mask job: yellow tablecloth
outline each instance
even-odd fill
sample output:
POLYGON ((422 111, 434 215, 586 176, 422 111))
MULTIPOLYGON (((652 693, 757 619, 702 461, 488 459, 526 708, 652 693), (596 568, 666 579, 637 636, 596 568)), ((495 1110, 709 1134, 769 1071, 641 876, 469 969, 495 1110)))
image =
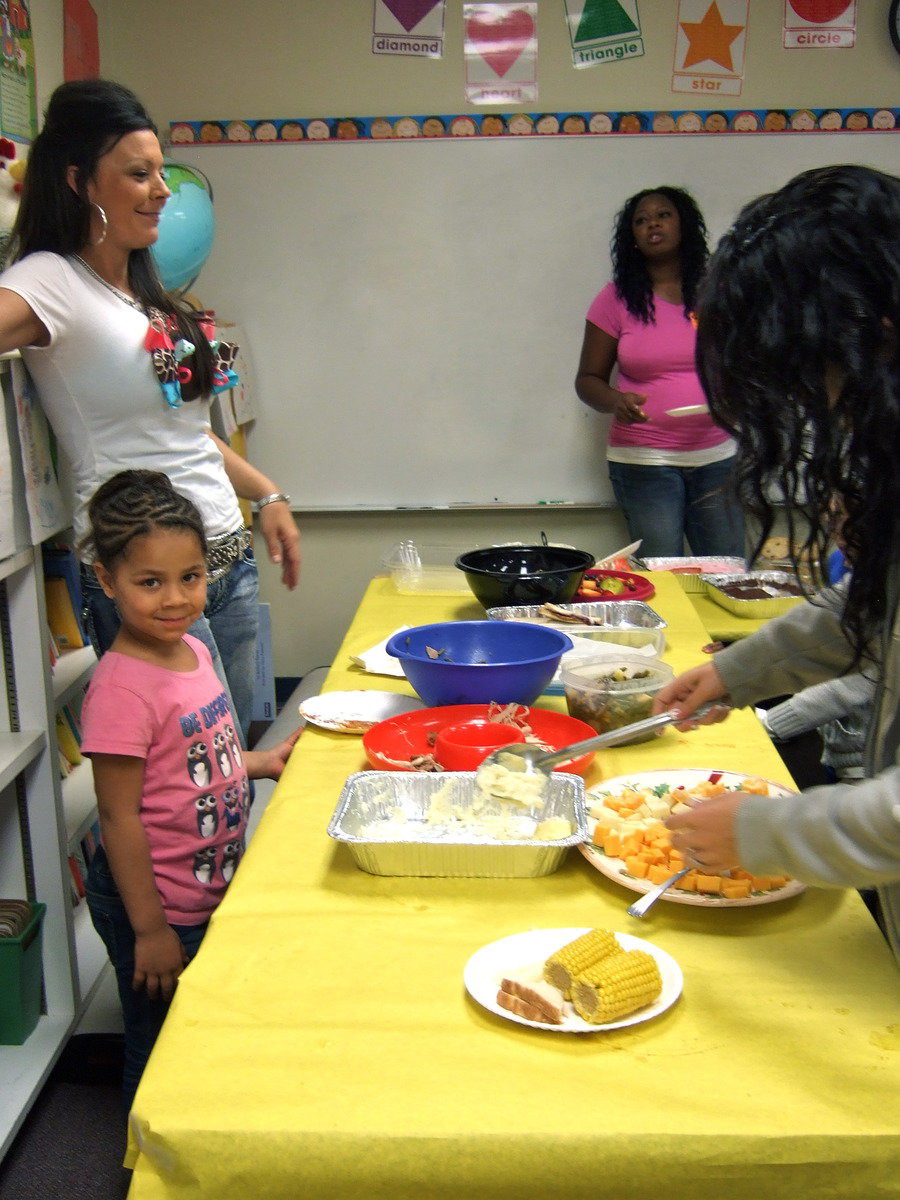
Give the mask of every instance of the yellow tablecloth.
MULTIPOLYGON (((794 899, 760 907, 713 911, 660 902, 644 923, 625 916, 633 894, 597 873, 575 849, 557 873, 531 880, 381 878, 363 873, 324 832, 347 774, 366 766, 359 738, 306 729, 197 959, 183 977, 170 1015, 140 1087, 131 1121, 132 1200, 327 1197, 339 1200, 416 1200, 675 1197, 695 1200, 869 1199, 896 1193, 899 1163, 900 1008, 897 971, 887 947, 855 892, 809 890, 794 899), (685 974, 684 996, 660 1018, 616 1032, 583 1036, 532 1030, 495 1017, 467 998, 461 978, 465 962, 478 947, 523 929, 599 925, 649 938, 676 957, 685 974)), ((742 711, 721 724, 684 735, 669 728, 655 741, 598 755, 587 783, 631 771, 681 765, 736 769, 785 780, 782 762, 751 714, 742 711)), ((364 674, 350 666, 349 654, 367 649, 399 625, 480 614, 464 597, 400 597, 387 579, 372 582, 326 682, 326 691, 357 686, 409 691, 404 682, 364 674)), ((668 660, 678 669, 697 661, 706 634, 677 582, 660 574, 654 606, 669 620, 668 660)))
POLYGON ((709 636, 708 640, 727 642, 736 641, 748 636, 766 623, 765 619, 749 618, 736 615, 711 599, 704 593, 688 593, 689 597, 702 624, 709 636))

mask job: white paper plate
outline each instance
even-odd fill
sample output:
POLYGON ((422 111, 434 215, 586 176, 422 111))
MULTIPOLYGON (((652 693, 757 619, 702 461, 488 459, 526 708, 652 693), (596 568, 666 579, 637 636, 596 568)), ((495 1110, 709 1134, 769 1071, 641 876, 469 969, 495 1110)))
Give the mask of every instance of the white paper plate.
POLYGON ((500 983, 508 974, 533 973, 537 976, 545 960, 562 946, 589 931, 590 926, 532 930, 508 936, 481 948, 467 962, 463 975, 465 987, 474 1000, 486 1009, 508 1021, 551 1032, 564 1033, 599 1033, 638 1024, 654 1018, 669 1008, 679 997, 683 988, 683 974, 678 964, 667 952, 640 938, 622 932, 615 935, 624 950, 642 949, 656 959, 662 979, 662 992, 655 1002, 617 1021, 606 1024, 592 1024, 579 1017, 570 1002, 564 1002, 564 1023, 557 1025, 535 1022, 519 1016, 500 1006, 496 999, 500 983))
POLYGON ((667 415, 675 417, 704 414, 709 412, 707 404, 695 404, 691 405, 682 406, 667 410, 667 415))
POLYGON ((299 705, 300 716, 310 723, 329 731, 361 735, 374 725, 383 720, 426 707, 419 698, 396 693, 370 690, 329 692, 308 698, 299 705))
MULTIPOLYGON (((604 793, 620 791, 628 786, 641 790, 656 788, 663 784, 689 789, 716 773, 728 788, 733 790, 745 779, 754 777, 751 772, 739 773, 702 768, 698 769, 663 769, 636 773, 608 780, 587 789, 587 807, 604 793)), ((674 886, 660 896, 660 903, 664 902, 709 908, 731 908, 761 905, 783 900, 803 892, 807 886, 792 879, 786 886, 752 894, 748 897, 731 899, 716 895, 682 891, 674 886)), ((655 886, 653 882, 630 875, 622 859, 608 856, 598 846, 586 841, 577 848, 601 874, 634 892, 645 893, 655 886)), ((795 794, 792 789, 768 780, 770 795, 786 796, 795 794)), ((596 822, 588 815, 588 825, 592 837, 596 822)))

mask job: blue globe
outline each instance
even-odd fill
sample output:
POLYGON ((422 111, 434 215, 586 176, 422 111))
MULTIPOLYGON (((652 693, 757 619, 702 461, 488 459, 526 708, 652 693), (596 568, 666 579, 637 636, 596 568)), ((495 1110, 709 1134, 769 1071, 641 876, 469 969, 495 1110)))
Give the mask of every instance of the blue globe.
POLYGON ((172 194, 167 201, 160 217, 158 239, 151 249, 159 274, 166 289, 176 294, 186 291, 196 280, 212 249, 215 227, 211 186, 205 176, 193 166, 167 161, 165 165, 166 180, 172 194))

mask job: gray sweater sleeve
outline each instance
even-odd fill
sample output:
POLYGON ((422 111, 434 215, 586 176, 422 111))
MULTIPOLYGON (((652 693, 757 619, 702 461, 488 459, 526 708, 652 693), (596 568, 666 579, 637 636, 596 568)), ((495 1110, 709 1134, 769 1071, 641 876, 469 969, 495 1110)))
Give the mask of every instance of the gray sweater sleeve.
POLYGON ((825 887, 870 886, 896 882, 900 873, 900 767, 892 767, 873 778, 854 784, 837 784, 810 789, 797 796, 783 798, 748 796, 738 808, 736 833, 741 863, 751 872, 761 874, 786 872, 807 883, 825 887))
POLYGON ((779 739, 791 738, 820 727, 830 721, 847 717, 871 706, 875 691, 875 681, 863 675, 856 673, 812 685, 802 690, 790 699, 768 710, 765 723, 770 732, 779 739))
POLYGON ((755 633, 715 654, 714 661, 736 707, 742 707, 781 694, 795 694, 810 685, 841 676, 853 665, 852 650, 840 627, 837 589, 830 589, 813 600, 802 603, 780 617, 770 621, 755 633))

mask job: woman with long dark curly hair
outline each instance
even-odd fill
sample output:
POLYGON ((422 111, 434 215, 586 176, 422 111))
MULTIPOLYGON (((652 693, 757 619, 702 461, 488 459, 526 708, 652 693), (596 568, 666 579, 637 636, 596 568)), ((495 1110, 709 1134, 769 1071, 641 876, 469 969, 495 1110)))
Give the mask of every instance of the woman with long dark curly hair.
POLYGON ((842 512, 841 536, 854 571, 847 586, 828 589, 676 679, 659 693, 657 707, 677 710, 686 719, 705 701, 722 700, 740 707, 857 670, 875 681, 874 713, 865 752, 863 782, 811 788, 798 797, 772 800, 733 793, 672 819, 673 843, 694 861, 714 871, 741 864, 755 873, 785 872, 817 886, 876 888, 881 922, 900 958, 900 354, 900 179, 862 166, 835 166, 808 171, 745 208, 714 254, 699 304, 698 363, 711 412, 739 440, 739 493, 759 519, 764 539, 774 520, 777 487, 798 560, 804 549, 825 549, 834 505, 842 512))
POLYGON ((710 416, 695 369, 695 328, 692 315, 708 254, 705 221, 694 199, 681 188, 663 186, 641 191, 628 200, 616 218, 611 248, 613 279, 594 300, 588 311, 575 389, 580 399, 594 410, 612 415, 607 454, 611 483, 633 539, 640 540, 642 556, 683 556, 685 539, 694 555, 744 557, 744 523, 732 489, 735 444, 710 416), (615 366, 619 369, 616 387, 609 383, 615 366))

